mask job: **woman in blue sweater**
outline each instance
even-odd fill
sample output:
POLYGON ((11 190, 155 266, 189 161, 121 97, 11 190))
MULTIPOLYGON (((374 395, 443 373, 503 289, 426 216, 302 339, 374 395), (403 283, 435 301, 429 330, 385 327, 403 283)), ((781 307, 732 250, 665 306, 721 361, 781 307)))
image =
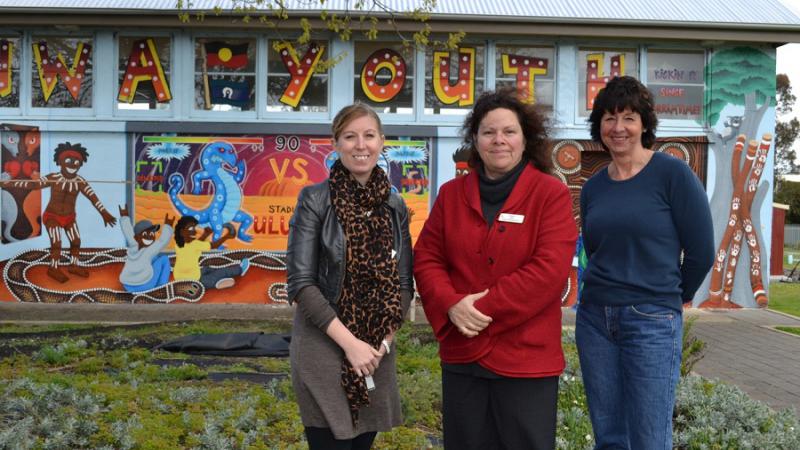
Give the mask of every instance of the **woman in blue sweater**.
POLYGON ((597 449, 671 449, 674 393, 679 376, 682 336, 682 304, 691 300, 712 264, 714 252, 712 222, 706 194, 699 180, 683 161, 652 150, 657 122, 651 92, 635 78, 625 76, 612 79, 597 96, 589 119, 592 138, 601 143, 613 161, 589 180, 580 193, 583 236, 588 264, 583 276, 583 293, 576 320, 576 338, 597 449))

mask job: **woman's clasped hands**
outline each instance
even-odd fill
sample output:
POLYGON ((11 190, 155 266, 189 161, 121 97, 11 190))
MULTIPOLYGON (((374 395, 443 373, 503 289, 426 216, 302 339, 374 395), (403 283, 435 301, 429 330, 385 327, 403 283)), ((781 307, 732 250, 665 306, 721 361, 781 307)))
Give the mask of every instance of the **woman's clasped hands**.
POLYGON ((488 289, 478 293, 468 294, 448 310, 448 316, 451 322, 456 326, 460 333, 467 337, 475 337, 482 331, 492 322, 492 318, 480 312, 474 305, 476 301, 488 294, 488 289))

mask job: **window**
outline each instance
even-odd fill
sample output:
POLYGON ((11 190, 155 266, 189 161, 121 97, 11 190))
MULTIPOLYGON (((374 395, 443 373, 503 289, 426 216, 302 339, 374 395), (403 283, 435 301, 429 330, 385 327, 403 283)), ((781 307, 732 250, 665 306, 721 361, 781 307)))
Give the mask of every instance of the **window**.
POLYGON ((195 109, 219 111, 249 111, 255 109, 255 85, 256 41, 252 39, 203 38, 195 40, 195 86, 194 105, 195 109))
POLYGON ((19 106, 20 102, 19 93, 19 68, 19 61, 20 53, 19 49, 20 39, 8 37, 0 37, 0 108, 5 107, 15 108, 19 106))
POLYGON ((591 111, 594 99, 597 94, 605 85, 607 81, 615 76, 621 76, 625 75, 638 77, 638 52, 634 49, 594 48, 579 48, 578 55, 578 115, 582 117, 588 117, 591 111))
POLYGON ((522 99, 541 106, 547 110, 552 111, 554 102, 555 82, 555 49, 551 47, 535 47, 498 44, 496 48, 495 66, 496 88, 514 87, 522 99))
POLYGON ((169 110, 172 98, 169 82, 170 75, 171 41, 170 37, 143 37, 121 36, 119 40, 119 61, 118 71, 119 75, 118 106, 119 110, 169 110))
POLYGON ((656 113, 660 119, 701 120, 703 116, 705 55, 703 51, 649 50, 647 60, 647 84, 654 96, 656 113))
POLYGON ((354 70, 354 99, 368 104, 380 112, 385 113, 413 114, 414 58, 414 48, 404 48, 402 44, 392 43, 366 42, 356 42, 355 47, 354 70))
POLYGON ((91 37, 74 37, 32 36, 32 103, 32 107, 67 108, 92 108, 93 79, 92 73, 93 47, 91 37))
POLYGON ((425 91, 425 114, 458 115, 464 115, 469 112, 477 97, 485 89, 485 45, 465 45, 456 50, 446 51, 430 49, 426 50, 425 65, 426 70, 425 91))
POLYGON ((296 46, 289 42, 270 40, 269 45, 267 84, 268 94, 267 111, 272 112, 290 111, 313 112, 328 112, 328 89, 329 75, 327 71, 318 73, 320 62, 324 60, 327 50, 327 43, 321 42, 312 42, 308 45, 296 46))

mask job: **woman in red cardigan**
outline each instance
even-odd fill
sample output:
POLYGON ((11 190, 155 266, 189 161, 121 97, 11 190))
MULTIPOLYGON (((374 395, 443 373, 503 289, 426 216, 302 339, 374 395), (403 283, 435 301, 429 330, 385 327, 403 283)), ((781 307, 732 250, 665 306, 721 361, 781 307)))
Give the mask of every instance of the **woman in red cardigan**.
POLYGON ((464 145, 471 150, 469 174, 443 184, 415 247, 414 274, 425 312, 440 344, 442 371, 444 449, 488 449, 501 448, 554 449, 558 379, 564 367, 561 339, 560 295, 567 279, 577 236, 568 188, 549 173, 552 166, 543 118, 532 105, 524 103, 509 91, 484 93, 463 125, 464 145))

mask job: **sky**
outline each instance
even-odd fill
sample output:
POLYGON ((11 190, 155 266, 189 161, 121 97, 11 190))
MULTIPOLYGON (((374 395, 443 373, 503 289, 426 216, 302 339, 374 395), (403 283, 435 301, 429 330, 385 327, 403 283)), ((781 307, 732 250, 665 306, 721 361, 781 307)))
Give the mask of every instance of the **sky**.
MULTIPOLYGON (((783 73, 788 76, 792 86, 793 95, 800 97, 800 43, 790 43, 777 48, 776 55, 776 74, 783 73)), ((786 121, 786 117, 794 116, 800 118, 800 102, 796 102, 792 114, 787 116, 777 117, 786 121)), ((800 142, 796 142, 794 147, 798 154, 796 161, 800 165, 800 142)))
MULTIPOLYGON (((800 43, 790 43, 777 48, 776 53, 776 74, 784 73, 788 76, 793 88, 793 92, 797 97, 800 92, 800 43)), ((783 4, 797 14, 800 14, 800 0, 781 0, 783 4)), ((800 118, 800 104, 796 104, 793 113, 788 117, 794 116, 800 118)), ((800 162, 800 153, 798 156, 798 162, 800 162)), ((794 144, 797 150, 798 144, 794 144)))

